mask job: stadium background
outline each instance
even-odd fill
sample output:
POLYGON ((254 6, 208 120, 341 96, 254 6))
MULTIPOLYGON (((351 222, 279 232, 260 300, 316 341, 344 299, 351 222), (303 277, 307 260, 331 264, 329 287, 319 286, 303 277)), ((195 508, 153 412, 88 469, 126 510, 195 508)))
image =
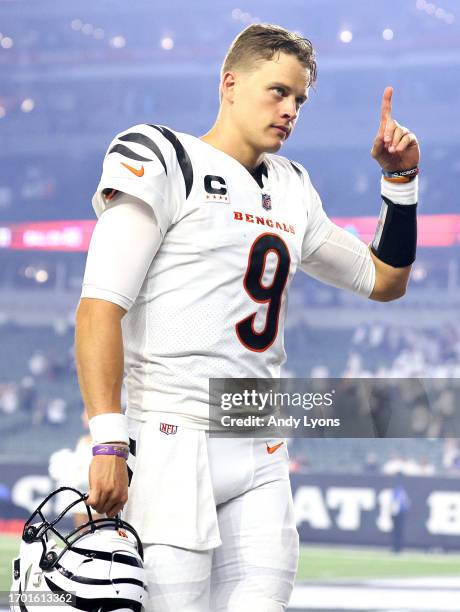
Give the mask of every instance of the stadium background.
POLYGON ((362 300, 298 275, 291 290, 286 335, 286 376, 408 377, 439 379, 430 408, 405 398, 416 438, 379 440, 295 439, 290 446, 295 500, 303 549, 292 610, 458 610, 460 546, 460 447, 452 437, 460 370, 460 219, 458 192, 460 173, 460 9, 454 0, 388 0, 384 2, 320 0, 185 2, 83 0, 77 4, 53 1, 3 0, 0 4, 0 447, 0 591, 8 588, 11 556, 16 552, 21 521, 56 482, 84 430, 73 356, 73 319, 84 267, 85 252, 95 219, 89 202, 97 183, 106 146, 116 132, 141 122, 162 124, 200 136, 210 127, 218 106, 217 86, 220 63, 231 40, 247 24, 260 21, 278 23, 311 38, 318 53, 319 79, 291 140, 281 153, 306 165, 329 215, 368 241, 379 210, 379 171, 368 153, 377 127, 381 95, 386 84, 394 85, 394 117, 417 133, 422 146, 422 172, 420 178, 420 247, 407 296, 395 303, 380 304, 362 300), (391 490, 402 484, 411 501, 407 516, 406 550, 398 554, 391 552, 391 490), (48 458, 58 451, 50 472, 48 458))

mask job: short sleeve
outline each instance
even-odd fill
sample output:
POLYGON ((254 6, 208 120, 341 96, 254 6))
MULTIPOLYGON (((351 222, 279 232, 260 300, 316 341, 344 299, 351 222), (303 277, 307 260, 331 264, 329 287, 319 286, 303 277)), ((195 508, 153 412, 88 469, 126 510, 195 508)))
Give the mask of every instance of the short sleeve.
POLYGON ((305 186, 305 192, 307 221, 302 246, 301 262, 303 262, 326 241, 333 229, 333 225, 323 209, 321 199, 312 184, 308 174, 303 167, 299 166, 302 171, 302 176, 305 186))
POLYGON ((99 218, 117 192, 122 192, 140 199, 145 202, 153 209, 163 236, 173 221, 178 204, 177 199, 177 194, 174 188, 174 176, 177 164, 173 148, 162 132, 162 128, 142 124, 133 127, 119 134, 113 139, 108 148, 104 159, 101 179, 92 200, 93 208, 99 218))

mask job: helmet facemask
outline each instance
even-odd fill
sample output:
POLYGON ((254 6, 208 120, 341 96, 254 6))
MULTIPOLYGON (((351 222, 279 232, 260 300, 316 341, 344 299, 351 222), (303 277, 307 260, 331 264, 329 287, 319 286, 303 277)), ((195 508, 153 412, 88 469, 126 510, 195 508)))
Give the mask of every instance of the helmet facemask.
MULTIPOLYGON (((141 542, 134 528, 118 517, 93 519, 91 510, 87 505, 88 521, 67 533, 62 531, 62 522, 74 506, 85 501, 86 495, 69 487, 62 487, 46 497, 25 523, 21 543, 20 556, 13 561, 13 578, 12 593, 32 595, 33 592, 43 598, 43 612, 47 609, 46 602, 63 602, 62 610, 71 608, 96 612, 130 610, 141 611, 143 602, 147 599, 146 581, 143 566, 143 551, 141 542), (49 521, 45 507, 54 497, 64 491, 73 492, 77 498, 56 517, 49 521)), ((24 612, 24 607, 19 604, 11 609, 24 612)), ((41 612, 41 605, 34 612, 41 612)), ((23 601, 27 609, 27 597, 23 601)))

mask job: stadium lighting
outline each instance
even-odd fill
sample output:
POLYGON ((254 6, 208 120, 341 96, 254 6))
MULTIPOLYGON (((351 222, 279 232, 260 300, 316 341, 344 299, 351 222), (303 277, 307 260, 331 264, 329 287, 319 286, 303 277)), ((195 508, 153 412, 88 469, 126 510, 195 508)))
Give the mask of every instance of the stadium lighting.
POLYGON ((35 278, 36 282, 40 283, 44 283, 48 280, 49 276, 47 271, 43 269, 38 269, 35 274, 35 278))
POLYGON ((451 13, 433 3, 429 2, 425 0, 417 0, 416 5, 416 9, 425 11, 427 14, 432 15, 436 18, 443 21, 448 24, 452 24, 455 20, 455 16, 451 13))
POLYGON ((387 28, 383 30, 382 35, 383 39, 389 41, 393 39, 394 38, 394 34, 393 30, 387 28))
POLYGON ((111 46, 115 48, 121 48, 125 47, 126 43, 126 41, 124 37, 120 35, 113 37, 110 42, 111 46))
POLYGON ((426 279, 427 275, 427 271, 425 267, 423 265, 419 264, 420 265, 415 266, 413 270, 412 276, 414 281, 417 282, 421 282, 426 279))
POLYGON ((352 41, 353 37, 353 33, 349 30, 342 30, 339 35, 339 37, 340 41, 344 43, 348 43, 352 41))
POLYGON ((243 12, 241 9, 237 8, 232 10, 232 18, 247 24, 256 23, 260 23, 261 19, 257 16, 253 16, 250 12, 243 12))
POLYGON ((161 40, 161 47, 165 50, 171 50, 174 46, 174 40, 170 37, 163 37, 161 40))
POLYGON ((83 34, 88 35, 92 34, 94 30, 94 26, 92 24, 86 23, 86 25, 85 23, 81 29, 81 30, 83 34))
POLYGON ((28 98, 21 103, 21 110, 26 113, 30 112, 34 109, 35 105, 34 99, 28 98))
POLYGON ((1 47, 5 49, 10 49, 13 45, 14 44, 12 38, 8 37, 3 37, 0 43, 1 47))
POLYGON ((93 33, 94 38, 99 39, 99 40, 104 38, 105 33, 103 29, 101 28, 96 28, 93 33))
POLYGON ((71 28, 75 31, 80 31, 83 25, 82 21, 79 19, 73 19, 71 23, 71 28))

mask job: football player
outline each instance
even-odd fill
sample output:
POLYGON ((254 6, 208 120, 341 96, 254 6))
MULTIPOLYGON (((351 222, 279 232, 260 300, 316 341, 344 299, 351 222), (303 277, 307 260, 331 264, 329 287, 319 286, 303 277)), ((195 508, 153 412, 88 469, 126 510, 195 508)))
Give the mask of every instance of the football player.
POLYGON ((77 313, 76 340, 79 381, 90 420, 93 448, 88 505, 112 517, 124 507, 124 518, 136 527, 144 544, 150 611, 212 612, 279 612, 286 609, 294 581, 298 555, 298 542, 288 475, 288 456, 284 441, 249 438, 221 439, 209 436, 209 378, 278 378, 284 358, 283 333, 287 294, 297 268, 323 281, 380 302, 403 296, 415 256, 417 184, 419 149, 415 135, 392 118, 392 87, 383 92, 379 129, 371 153, 382 168, 382 211, 375 238, 370 247, 330 221, 304 167, 276 154, 292 133, 317 73, 311 42, 276 25, 251 25, 238 35, 228 51, 221 70, 219 114, 211 130, 199 138, 157 125, 139 124, 118 134, 108 147, 93 203, 98 219, 89 251, 81 299, 77 313), (125 367, 128 398, 127 415, 120 413, 120 393, 125 367))

